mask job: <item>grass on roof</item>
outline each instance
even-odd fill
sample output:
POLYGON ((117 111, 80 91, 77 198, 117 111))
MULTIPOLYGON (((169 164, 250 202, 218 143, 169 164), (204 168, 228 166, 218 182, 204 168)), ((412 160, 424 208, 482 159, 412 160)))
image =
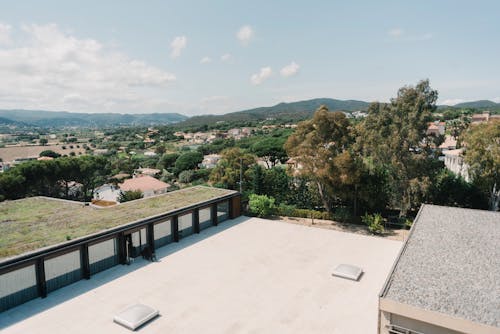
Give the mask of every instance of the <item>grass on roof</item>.
POLYGON ((133 201, 107 208, 97 208, 86 206, 82 203, 66 201, 40 197, 35 197, 0 203, 0 258, 17 255, 43 247, 49 246, 104 230, 141 219, 157 215, 229 194, 234 191, 222 189, 198 186, 168 193, 160 196, 133 201))

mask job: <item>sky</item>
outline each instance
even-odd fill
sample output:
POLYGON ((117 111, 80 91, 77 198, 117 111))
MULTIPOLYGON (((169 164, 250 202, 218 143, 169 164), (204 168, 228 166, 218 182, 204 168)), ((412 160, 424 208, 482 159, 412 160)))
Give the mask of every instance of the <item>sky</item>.
POLYGON ((371 101, 389 101, 403 85, 414 85, 420 80, 428 78, 432 87, 439 92, 439 105, 487 98, 500 103, 500 1, 429 1, 358 1, 310 0, 194 1, 120 0, 52 1, 0 1, 0 109, 26 109, 83 112, 110 112, 131 113, 176 112, 190 116, 198 114, 219 114, 251 108, 322 97, 371 101))

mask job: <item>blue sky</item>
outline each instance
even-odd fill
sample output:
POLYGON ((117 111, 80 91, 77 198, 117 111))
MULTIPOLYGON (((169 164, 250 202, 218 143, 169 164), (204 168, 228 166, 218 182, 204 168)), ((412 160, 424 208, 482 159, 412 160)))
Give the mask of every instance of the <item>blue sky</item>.
POLYGON ((221 113, 318 97, 386 101, 395 95, 399 87, 429 78, 433 87, 439 91, 440 103, 452 104, 461 101, 488 99, 500 102, 500 1, 190 1, 19 1, 2 2, 0 16, 0 108, 44 109, 89 112, 179 112, 184 114, 221 113))

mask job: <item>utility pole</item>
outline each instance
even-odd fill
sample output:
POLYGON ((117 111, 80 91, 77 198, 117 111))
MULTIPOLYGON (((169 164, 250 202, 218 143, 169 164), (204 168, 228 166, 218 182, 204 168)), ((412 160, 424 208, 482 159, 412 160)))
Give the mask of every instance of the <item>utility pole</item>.
POLYGON ((243 160, 241 156, 240 158, 240 179, 239 183, 240 193, 242 193, 242 164, 243 162, 242 163, 243 160))

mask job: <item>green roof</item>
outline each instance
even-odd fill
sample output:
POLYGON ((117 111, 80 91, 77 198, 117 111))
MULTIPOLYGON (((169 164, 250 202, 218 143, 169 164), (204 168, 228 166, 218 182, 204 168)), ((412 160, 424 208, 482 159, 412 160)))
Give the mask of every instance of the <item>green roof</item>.
POLYGON ((230 190, 200 186, 196 186, 154 197, 128 202, 111 207, 99 208, 84 205, 84 203, 43 197, 34 197, 0 203, 0 258, 17 255, 40 248, 53 245, 118 226, 161 214, 235 193, 234 191, 230 190))

